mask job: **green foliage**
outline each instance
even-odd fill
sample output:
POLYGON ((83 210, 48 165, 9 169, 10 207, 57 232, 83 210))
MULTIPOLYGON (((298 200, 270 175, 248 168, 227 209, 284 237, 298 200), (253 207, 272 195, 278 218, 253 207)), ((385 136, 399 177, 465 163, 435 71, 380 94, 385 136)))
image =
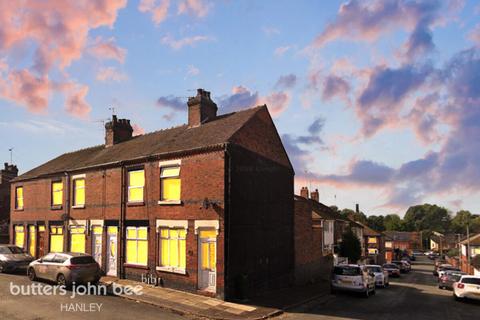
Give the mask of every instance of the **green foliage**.
POLYGON ((380 215, 381 216, 377 216, 373 215, 367 218, 367 225, 374 230, 378 231, 380 232, 385 231, 384 217, 380 215))
POLYGON ((390 214, 386 216, 385 215, 384 222, 385 230, 390 231, 405 231, 404 223, 400 217, 396 214, 390 214))
POLYGON ((447 253, 446 252, 447 256, 451 257, 455 257, 459 256, 459 252, 458 248, 454 248, 450 249, 447 253))
POLYGON ((421 205, 411 206, 407 211, 404 217, 405 231, 419 231, 424 230, 435 231, 439 232, 444 233, 449 231, 450 221, 450 217, 446 208, 440 207, 436 205, 426 204, 421 205))
POLYGON ((361 255, 361 245, 359 240, 355 234, 351 230, 347 230, 347 232, 343 234, 342 239, 340 246, 340 256, 348 258, 349 262, 356 263, 360 259, 361 255))

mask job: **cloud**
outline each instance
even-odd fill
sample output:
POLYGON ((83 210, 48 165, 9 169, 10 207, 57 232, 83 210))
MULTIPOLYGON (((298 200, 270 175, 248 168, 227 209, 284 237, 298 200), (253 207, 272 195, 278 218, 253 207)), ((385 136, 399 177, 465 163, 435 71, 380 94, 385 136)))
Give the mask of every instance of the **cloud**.
POLYGON ((263 26, 262 29, 263 33, 268 36, 276 35, 280 34, 280 30, 277 28, 270 26, 263 26))
POLYGON ((200 74, 200 70, 198 68, 193 65, 189 65, 188 68, 187 75, 194 76, 195 76, 200 74))
POLYGON ((289 46, 281 46, 283 47, 277 47, 274 51, 274 55, 276 56, 280 56, 278 57, 282 56, 293 47, 289 46))
POLYGON ((101 68, 100 68, 96 75, 96 79, 103 82, 112 81, 120 82, 128 79, 128 76, 124 73, 120 72, 120 71, 113 67, 103 67, 101 68))
POLYGON ((275 88, 280 89, 291 89, 294 87, 295 87, 297 80, 297 76, 294 74, 288 74, 280 77, 277 81, 275 85, 275 88))
POLYGON ((158 98, 156 104, 156 106, 169 108, 175 111, 186 111, 187 109, 186 105, 187 106, 186 102, 181 98, 170 95, 168 96, 163 96, 158 98))
POLYGON ((479 23, 469 32, 468 37, 479 49, 480 47, 480 23, 479 23))
POLYGON ((126 0, 109 0, 74 2, 66 2, 58 0, 44 1, 25 0, 20 2, 16 1, 0 2, 0 49, 5 57, 8 64, 7 70, 2 72, 0 80, 0 92, 1 98, 12 101, 19 105, 26 106, 29 111, 38 112, 47 112, 49 96, 53 93, 57 92, 65 95, 66 110, 76 116, 83 116, 91 109, 84 98, 89 88, 70 79, 65 69, 82 56, 86 47, 90 30, 102 27, 112 27, 116 20, 118 11, 126 6, 126 0), (31 49, 33 53, 32 65, 18 64, 14 58, 19 47, 31 49), (60 73, 61 79, 54 81, 50 73, 60 73), (77 88, 72 92, 72 86, 77 88))
POLYGON ((115 44, 115 38, 112 37, 106 40, 100 37, 97 37, 94 42, 89 48, 89 52, 96 57, 102 59, 108 59, 115 60, 121 63, 125 61, 127 50, 123 48, 119 47, 115 44))
POLYGON ((383 164, 367 160, 361 160, 359 161, 353 161, 349 167, 348 173, 343 175, 329 175, 319 176, 320 180, 329 182, 351 184, 374 185, 382 185, 390 182, 395 173, 395 170, 383 164))
POLYGON ((170 6, 170 0, 141 0, 138 7, 138 10, 143 13, 150 13, 152 17, 152 21, 157 25, 161 24, 166 19, 168 14, 168 10, 170 6))
POLYGON ((183 14, 187 13, 193 15, 197 17, 205 17, 209 12, 212 6, 211 2, 200 0, 184 0, 179 3, 178 8, 178 14, 183 14))
POLYGON ((215 39, 214 38, 210 36, 200 35, 178 39, 175 39, 169 35, 168 35, 164 37, 163 37, 161 42, 166 45, 172 48, 173 49, 178 50, 185 46, 195 46, 198 42, 212 41, 215 39))
POLYGON ((326 76, 323 82, 322 91, 322 100, 329 100, 337 96, 348 100, 348 96, 351 89, 349 83, 341 77, 340 77, 333 74, 326 76))
POLYGON ((133 130, 133 136, 136 136, 145 134, 145 130, 141 126, 137 124, 133 124, 132 126, 133 130))

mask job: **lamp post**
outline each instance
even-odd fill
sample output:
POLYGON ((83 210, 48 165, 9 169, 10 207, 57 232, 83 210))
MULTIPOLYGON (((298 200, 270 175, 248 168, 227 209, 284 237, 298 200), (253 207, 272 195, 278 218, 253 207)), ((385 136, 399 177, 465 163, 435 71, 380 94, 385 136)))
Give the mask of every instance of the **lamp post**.
POLYGON ((470 273, 470 243, 469 228, 469 224, 467 221, 467 263, 468 273, 470 273))

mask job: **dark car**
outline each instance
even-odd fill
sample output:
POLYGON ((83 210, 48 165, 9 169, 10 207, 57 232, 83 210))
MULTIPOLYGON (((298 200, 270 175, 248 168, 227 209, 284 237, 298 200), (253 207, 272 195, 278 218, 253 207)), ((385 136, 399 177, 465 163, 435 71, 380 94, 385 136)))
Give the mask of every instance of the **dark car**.
POLYGON ((8 272, 25 271, 27 268, 30 262, 34 260, 34 259, 31 255, 27 253, 21 248, 15 245, 11 245, 1 244, 0 247, 0 273, 4 272, 8 272))
POLYGON ((392 263, 388 263, 383 265, 383 269, 389 273, 387 274, 391 277, 400 277, 400 269, 398 266, 398 265, 392 263))
POLYGON ((466 275, 466 273, 457 271, 446 271, 439 279, 438 286, 440 289, 444 289, 453 290, 453 283, 458 282, 460 279, 462 275, 466 275))
POLYGON ((396 260, 398 261, 392 261, 392 263, 398 266, 400 270, 401 273, 406 273, 410 271, 409 265, 407 265, 408 263, 404 261, 400 261, 396 260))

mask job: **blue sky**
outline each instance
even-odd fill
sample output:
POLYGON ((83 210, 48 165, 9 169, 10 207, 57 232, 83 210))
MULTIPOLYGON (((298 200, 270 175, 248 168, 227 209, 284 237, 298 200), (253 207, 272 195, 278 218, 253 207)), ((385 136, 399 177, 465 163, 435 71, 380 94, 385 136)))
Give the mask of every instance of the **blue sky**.
POLYGON ((24 172, 65 152, 103 143, 103 122, 112 114, 108 107, 114 107, 118 116, 131 119, 138 134, 184 123, 186 119, 186 99, 200 87, 211 91, 222 113, 267 103, 296 170, 296 192, 304 185, 319 189, 322 203, 352 208, 357 202, 366 214, 404 213, 407 206, 431 201, 455 211, 463 208, 479 214, 480 166, 480 46, 480 5, 474 1, 294 1, 122 0, 80 1, 73 3, 53 0, 0 4, 0 98, 1 115, 0 124, 0 158, 9 162, 9 148, 14 146, 14 163, 24 172))

